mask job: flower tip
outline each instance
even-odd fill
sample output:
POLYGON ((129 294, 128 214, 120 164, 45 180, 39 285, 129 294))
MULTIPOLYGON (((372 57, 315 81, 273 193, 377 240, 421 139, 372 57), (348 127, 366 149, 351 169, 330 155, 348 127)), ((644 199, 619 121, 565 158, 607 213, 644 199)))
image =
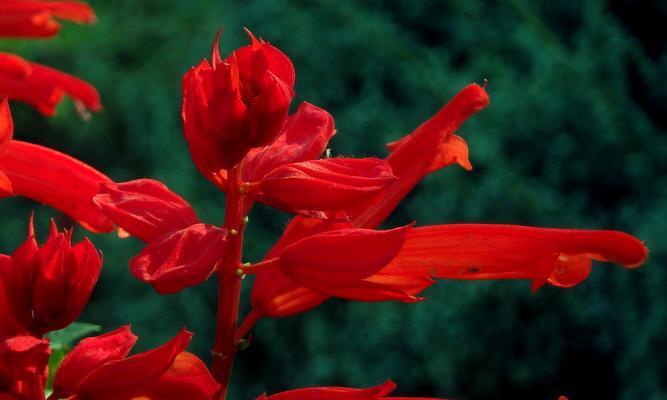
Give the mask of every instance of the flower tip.
POLYGON ((251 31, 247 27, 243 27, 244 30, 250 39, 251 41, 252 48, 254 49, 258 48, 261 44, 261 42, 257 40, 257 39, 251 31))
POLYGON ((212 67, 215 68, 222 62, 221 55, 220 57, 219 43, 223 31, 223 27, 220 27, 217 32, 213 44, 212 48, 211 63, 212 67))

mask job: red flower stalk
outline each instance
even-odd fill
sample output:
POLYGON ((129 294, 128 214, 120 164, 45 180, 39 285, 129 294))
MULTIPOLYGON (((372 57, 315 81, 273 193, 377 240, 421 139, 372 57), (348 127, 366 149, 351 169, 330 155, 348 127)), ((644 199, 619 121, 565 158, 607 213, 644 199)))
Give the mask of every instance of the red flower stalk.
POLYGON ((82 2, 67 0, 54 1, 50 0, 3 0, 0 4, 0 36, 11 37, 48 37, 56 35, 62 26, 55 19, 66 20, 82 24, 93 23, 96 19, 94 12, 91 7, 82 2))
POLYGON ((141 179, 117 184, 103 184, 93 201, 106 215, 126 232, 146 242, 147 246, 136 256, 130 262, 131 271, 136 278, 150 284, 161 294, 173 293, 202 282, 208 278, 223 254, 227 230, 210 225, 200 223, 194 211, 186 201, 155 180, 141 179))
POLYGON ((149 400, 178 400, 183 399, 210 400, 219 389, 219 385, 213 380, 206 367, 197 357, 184 351, 190 341, 192 334, 183 330, 167 343, 153 350, 127 357, 137 338, 131 332, 129 327, 125 326, 104 335, 84 339, 65 357, 55 376, 53 392, 49 399, 92 400, 129 400, 139 398, 149 400))
POLYGON ((16 336, 0 341, 0 399, 15 400, 33 400, 44 399, 44 393, 47 377, 47 368, 50 352, 49 342, 45 339, 40 339, 30 336, 16 336))
POLYGON ((11 256, 0 255, 0 271, 9 309, 15 319, 25 327, 31 334, 40 337, 47 332, 64 328, 77 318, 87 302, 98 279, 102 262, 100 255, 89 240, 85 239, 74 246, 70 245, 72 230, 59 233, 53 221, 48 239, 41 248, 36 241, 31 217, 29 225, 28 238, 11 256))
POLYGON ((434 398, 396 397, 387 397, 387 395, 395 390, 396 386, 391 380, 388 380, 379 385, 365 389, 361 389, 342 387, 318 387, 297 389, 278 393, 268 396, 265 393, 256 398, 256 400, 382 400, 380 399, 406 400, 410 399, 415 400, 439 400, 434 398))
POLYGON ((183 93, 182 116, 186 137, 193 160, 204 176, 216 183, 220 171, 232 168, 253 148, 267 145, 273 141, 280 131, 286 119, 289 106, 294 95, 293 88, 295 76, 291 61, 279 50, 263 40, 258 40, 248 31, 252 43, 235 51, 225 61, 220 58, 218 47, 220 32, 214 42, 211 64, 206 59, 185 74, 183 81, 183 93))

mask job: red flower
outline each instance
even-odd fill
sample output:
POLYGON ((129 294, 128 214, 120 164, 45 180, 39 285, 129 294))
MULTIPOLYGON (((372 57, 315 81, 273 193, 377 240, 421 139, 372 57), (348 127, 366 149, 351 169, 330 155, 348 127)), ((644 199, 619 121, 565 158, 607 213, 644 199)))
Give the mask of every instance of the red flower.
POLYGON ((41 248, 36 242, 31 218, 27 240, 9 257, 0 255, 0 273, 6 294, 9 309, 15 319, 19 322, 33 335, 40 336, 50 331, 64 328, 76 319, 82 311, 90 296, 99 276, 102 261, 100 255, 87 238, 71 247, 71 230, 60 234, 52 222, 49 238, 41 248))
POLYGON ((618 263, 630 268, 638 267, 647 259, 648 251, 641 241, 625 233, 616 231, 590 230, 552 229, 506 225, 463 224, 459 225, 439 225, 415 228, 410 233, 404 246, 394 260, 382 272, 411 276, 422 273, 438 278, 453 279, 531 279, 535 290, 547 282, 559 287, 571 287, 586 279, 590 273, 592 260, 618 263))
POLYGON ((17 70, 16 60, 11 60, 10 56, 0 57, 0 95, 7 95, 10 99, 26 102, 45 115, 50 116, 54 114, 57 105, 62 99, 65 94, 71 96, 74 100, 78 110, 83 114, 85 110, 96 111, 101 110, 101 103, 99 94, 95 88, 89 83, 73 76, 39 64, 24 61, 23 70, 17 70))
MULTIPOLYGON (((13 195, 21 195, 46 204, 62 211, 70 216, 86 228, 95 232, 108 232, 113 230, 113 223, 92 203, 92 198, 98 191, 99 185, 104 182, 111 182, 108 177, 86 164, 67 155, 45 147, 16 140, 12 140, 5 149, 4 153, 0 154, 0 169, 11 183, 13 195)), ((0 193, 1 198, 8 194, 0 193)))
POLYGON ((186 201, 159 182, 147 178, 118 184, 103 184, 98 195, 92 200, 100 209, 126 232, 133 235, 146 242, 147 246, 136 256, 130 262, 131 271, 136 278, 150 284, 161 294, 173 293, 205 281, 214 270, 215 264, 222 258, 227 231, 212 225, 200 223, 194 211, 186 201))
POLYGON ((279 50, 263 40, 258 40, 248 31, 252 43, 235 51, 224 62, 220 57, 218 47, 219 35, 215 39, 211 63, 205 60, 185 74, 183 81, 183 93, 182 116, 185 133, 193 160, 204 176, 215 182, 220 171, 234 166, 253 148, 267 145, 275 139, 284 124, 291 101, 294 95, 293 88, 295 76, 291 61, 279 50))
POLYGON ((11 37, 49 37, 57 34, 62 26, 54 19, 67 20, 82 24, 88 24, 94 22, 96 18, 93 9, 83 2, 67 0, 54 1, 50 0, 3 0, 0 4, 0 36, 11 37))
MULTIPOLYGON (((5 97, 0 100, 0 157, 8 146, 12 139, 13 135, 13 123, 7 100, 5 97)), ((0 198, 8 195, 12 195, 13 191, 11 182, 8 176, 0 169, 0 198)))
POLYGON ((388 380, 382 384, 365 389, 361 389, 341 387, 318 387, 298 389, 283 392, 268 396, 264 393, 255 399, 257 400, 382 400, 380 399, 406 400, 410 399, 415 400, 439 400, 434 398, 398 397, 386 397, 397 387, 392 381, 388 380))
POLYGON ((190 341, 192 334, 183 330, 167 343, 155 349, 129 357, 127 356, 137 339, 131 332, 128 325, 101 336, 84 339, 65 357, 55 376, 52 395, 48 399, 66 398, 72 400, 126 400, 142 398, 148 400, 178 400, 183 399, 210 400, 220 387, 211 376, 206 367, 197 357, 184 351, 190 341))
POLYGON ((47 376, 47 367, 50 354, 49 342, 45 339, 40 339, 30 336, 16 336, 0 341, 0 399, 33 400, 43 399, 47 376))

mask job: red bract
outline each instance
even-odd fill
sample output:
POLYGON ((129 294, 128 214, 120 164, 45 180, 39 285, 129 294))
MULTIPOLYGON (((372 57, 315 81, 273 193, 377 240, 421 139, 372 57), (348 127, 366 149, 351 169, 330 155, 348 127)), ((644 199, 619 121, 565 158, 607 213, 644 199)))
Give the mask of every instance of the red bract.
POLYGON ((556 286, 571 287, 586 279, 591 269, 591 260, 619 263, 629 268, 637 267, 645 261, 649 252, 640 240, 621 232, 541 228, 505 225, 464 224, 421 227, 413 229, 409 234, 404 247, 383 272, 410 276, 420 272, 437 278, 462 279, 531 279, 535 290, 547 281, 556 286))
POLYGON ((47 376, 47 367, 50 354, 49 342, 45 339, 40 339, 30 336, 18 336, 0 340, 0 399, 15 400, 33 400, 44 399, 44 392, 47 376))
POLYGON ((189 332, 183 330, 167 343, 155 349, 129 357, 127 355, 136 341, 136 337, 130 332, 129 327, 122 327, 107 334, 82 340, 64 359, 55 376, 53 392, 49 399, 67 398, 71 400, 127 400, 140 398, 148 400, 172 400, 185 399, 210 400, 220 387, 210 375, 204 364, 194 355, 184 352, 192 336, 189 332))
POLYGON ((183 93, 182 116, 187 140, 193 160, 203 175, 215 182, 219 180, 216 176, 224 169, 231 169, 253 148, 267 145, 278 135, 284 123, 293 96, 294 70, 291 61, 279 50, 263 40, 258 40, 248 32, 252 43, 235 51, 224 62, 220 57, 218 47, 219 34, 214 43, 211 63, 205 60, 185 74, 183 81, 183 93))
POLYGON ((100 255, 87 238, 71 247, 71 230, 60 234, 52 222, 49 238, 41 248, 36 242, 31 220, 29 226, 28 239, 9 257, 0 257, 0 275, 7 296, 8 308, 15 318, 33 335, 40 336, 47 332, 63 328, 71 323, 79 316, 90 296, 99 276, 102 261, 100 255))
POLYGON ((251 193, 256 194, 266 203, 287 211, 307 214, 311 211, 346 211, 363 201, 370 198, 379 192, 397 178, 393 175, 389 166, 385 161, 372 158, 357 159, 349 158, 336 158, 287 164, 279 167, 266 174, 256 186, 249 189, 251 193))
POLYGON ((212 273, 216 264, 221 258, 224 253, 224 244, 227 234, 226 230, 214 226, 199 223, 192 225, 185 229, 161 236, 155 240, 151 241, 140 253, 131 259, 130 264, 131 271, 136 278, 152 285, 157 292, 161 294, 175 293, 187 287, 199 284, 206 280, 212 273))
POLYGON ((56 1, 48 0, 3 0, 0 4, 0 36, 17 37, 49 37, 58 33, 61 27, 56 19, 66 20, 82 24, 95 22, 95 14, 91 7, 82 2, 67 0, 56 1))
POLYGON ((84 163, 64 154, 48 148, 16 140, 12 140, 0 157, 0 171, 4 172, 11 182, 14 194, 24 196, 51 206, 64 212, 88 229, 95 232, 110 232, 113 228, 113 223, 92 203, 92 198, 97 193, 101 183, 110 182, 108 177, 84 163))
POLYGON ((199 222, 195 212, 185 200, 171 191, 163 184, 157 181, 148 179, 141 179, 122 183, 102 183, 99 192, 92 201, 121 228, 131 235, 135 236, 143 241, 148 242, 165 233, 183 229, 199 222))
POLYGON ((147 246, 136 256, 130 262, 132 273, 138 279, 150 284, 161 294, 173 293, 202 282, 208 278, 223 254, 227 230, 210 225, 200 223, 194 211, 186 201, 159 182, 147 178, 118 184, 113 183, 101 185, 100 192, 94 199, 94 203, 115 223, 125 231, 148 243, 147 246))
MULTIPOLYGON (((80 113, 86 110, 95 111, 101 110, 101 103, 99 94, 95 88, 89 83, 73 76, 39 64, 26 62, 28 67, 27 74, 21 75, 17 74, 14 68, 8 71, 8 67, 0 67, 0 95, 7 95, 10 99, 26 102, 47 116, 53 115, 58 104, 66 94, 72 97, 80 113)), ((0 65, 4 61, 0 59, 0 65)))
POLYGON ((319 387, 296 389, 267 396, 263 394, 256 398, 256 400, 379 400, 383 399, 404 400, 410 399, 415 400, 439 400, 434 398, 396 397, 387 397, 388 394, 395 390, 396 386, 391 380, 389 380, 380 385, 364 389, 349 388, 343 387, 319 387))

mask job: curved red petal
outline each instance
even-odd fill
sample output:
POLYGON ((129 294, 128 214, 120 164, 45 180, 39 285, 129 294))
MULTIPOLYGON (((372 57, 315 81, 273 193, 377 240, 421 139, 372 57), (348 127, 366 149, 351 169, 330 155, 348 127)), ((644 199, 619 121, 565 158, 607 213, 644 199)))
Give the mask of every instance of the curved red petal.
POLYGON ((279 400, 379 400, 394 390, 397 386, 390 380, 388 380, 379 385, 365 389, 361 389, 341 387, 318 387, 297 389, 274 394, 269 396, 263 395, 256 399, 279 400))
POLYGON ((20 141, 13 140, 0 157, 0 168, 9 178, 13 186, 13 190, 16 195, 21 195, 46 204, 62 211, 70 216, 86 228, 95 232, 109 232, 114 229, 111 220, 93 204, 92 199, 97 193, 101 183, 112 183, 108 177, 86 164, 60 152, 41 146, 20 141))
POLYGON ((76 394, 78 385, 89 373, 110 362, 124 359, 136 342, 137 338, 131 331, 129 326, 124 326, 101 336, 82 339, 65 357, 55 375, 53 386, 53 398, 67 398, 76 394))
POLYGON ((178 354, 170 368, 152 385, 141 392, 137 397, 149 399, 170 400, 180 400, 184 399, 193 400, 211 400, 219 390, 220 386, 211 375, 205 364, 196 355, 186 352, 182 352, 178 354))
POLYGON ((130 261, 130 267, 133 274, 137 279, 151 284, 158 293, 163 294, 175 293, 187 287, 196 285, 206 280, 214 270, 215 265, 222 257, 224 250, 223 243, 226 237, 227 231, 214 226, 199 223, 182 230, 167 234, 157 238, 149 243, 143 250, 130 261))
POLYGON ((146 242, 150 241, 161 235, 186 228, 199 222, 195 212, 187 202, 159 181, 148 179, 140 179, 121 183, 105 183, 101 185, 99 193, 92 200, 115 224, 132 235, 146 242))

